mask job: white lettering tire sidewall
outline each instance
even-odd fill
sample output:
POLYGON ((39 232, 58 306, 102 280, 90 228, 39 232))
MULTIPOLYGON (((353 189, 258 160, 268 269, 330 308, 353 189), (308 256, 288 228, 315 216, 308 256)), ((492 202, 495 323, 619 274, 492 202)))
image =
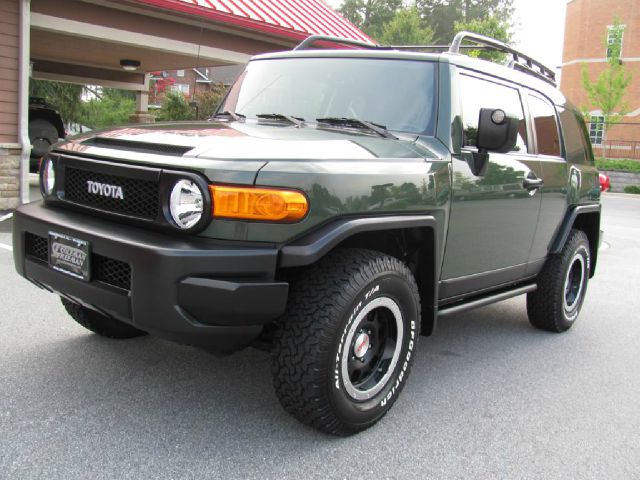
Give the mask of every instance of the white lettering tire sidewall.
POLYGON ((348 416, 351 423, 357 418, 358 423, 371 423, 384 415, 395 401, 405 384, 415 353, 419 331, 419 303, 410 287, 400 275, 385 273, 384 275, 370 282, 359 293, 344 317, 339 337, 333 352, 333 373, 330 386, 332 402, 340 414, 348 416), (369 304, 385 297, 391 299, 400 309, 403 325, 402 338, 397 360, 384 386, 370 398, 366 400, 356 400, 347 392, 343 378, 342 362, 344 349, 351 347, 345 343, 349 332, 359 317, 359 312, 363 311, 369 304))

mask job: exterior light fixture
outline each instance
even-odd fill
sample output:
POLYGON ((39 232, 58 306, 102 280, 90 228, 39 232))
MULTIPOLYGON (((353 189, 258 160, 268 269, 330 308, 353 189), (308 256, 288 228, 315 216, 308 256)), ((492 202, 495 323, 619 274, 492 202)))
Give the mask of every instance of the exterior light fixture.
POLYGON ((120 65, 124 70, 129 71, 135 71, 141 64, 141 62, 137 60, 125 59, 121 59, 120 61, 120 65))

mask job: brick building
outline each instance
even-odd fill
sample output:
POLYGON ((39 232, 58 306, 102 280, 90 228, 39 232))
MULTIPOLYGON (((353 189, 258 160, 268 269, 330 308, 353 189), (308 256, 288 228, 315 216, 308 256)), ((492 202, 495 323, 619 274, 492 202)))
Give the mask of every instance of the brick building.
POLYGON ((606 156, 617 157, 640 158, 640 2, 636 0, 570 0, 567 5, 561 84, 561 90, 575 104, 589 111, 591 121, 589 125, 590 135, 596 154, 601 155, 603 151, 603 124, 600 111, 590 104, 582 84, 582 65, 586 66, 593 81, 607 66, 607 59, 615 49, 607 48, 605 44, 621 43, 621 60, 634 77, 625 97, 629 112, 620 124, 611 127, 607 133, 606 146, 606 156), (620 20, 622 29, 617 30, 612 26, 616 17, 620 20))
POLYGON ((181 92, 185 97, 190 98, 197 94, 210 91, 214 85, 221 85, 228 86, 234 81, 244 68, 245 64, 228 66, 188 68, 186 69, 152 72, 150 78, 149 100, 150 104, 157 106, 162 103, 163 96, 168 91, 174 91, 181 92))

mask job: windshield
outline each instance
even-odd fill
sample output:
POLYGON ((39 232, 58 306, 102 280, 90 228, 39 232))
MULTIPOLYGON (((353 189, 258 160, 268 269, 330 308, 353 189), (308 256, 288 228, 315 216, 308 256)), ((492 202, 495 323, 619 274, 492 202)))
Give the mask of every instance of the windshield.
POLYGON ((293 58, 289 59, 258 60, 251 62, 232 88, 220 111, 232 112, 251 118, 266 114, 286 115, 312 122, 319 118, 354 118, 386 126, 390 130, 421 134, 432 135, 435 129, 436 70, 433 62, 360 58, 293 58))

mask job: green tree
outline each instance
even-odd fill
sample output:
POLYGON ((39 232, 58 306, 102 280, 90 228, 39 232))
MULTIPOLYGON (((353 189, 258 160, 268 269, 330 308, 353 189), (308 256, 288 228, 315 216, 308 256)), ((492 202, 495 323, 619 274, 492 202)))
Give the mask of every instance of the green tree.
POLYGON ((397 11, 403 7, 403 0, 345 0, 342 5, 338 10, 351 22, 370 36, 376 40, 383 32, 384 26, 393 19, 397 11))
POLYGON ((85 86, 73 84, 42 80, 31 79, 29 87, 30 92, 30 96, 39 97, 44 99, 58 110, 64 122, 68 125, 72 123, 82 124, 83 120, 83 105, 82 98, 85 91, 85 86))
POLYGON ((385 25, 378 39, 382 44, 391 45, 427 45, 431 43, 433 38, 433 31, 429 27, 424 25, 416 8, 409 8, 397 11, 393 19, 385 25))
POLYGON ((189 104, 182 93, 171 91, 166 94, 158 118, 161 121, 176 121, 191 120, 195 119, 195 113, 193 108, 189 104))
MULTIPOLYGON (((621 53, 621 42, 614 42, 610 44, 605 40, 605 46, 608 52, 608 59, 606 68, 600 73, 595 81, 591 80, 586 64, 582 66, 582 83, 592 106, 600 110, 604 121, 602 143, 606 143, 608 130, 615 124, 620 122, 629 111, 628 106, 624 99, 627 90, 632 80, 632 75, 620 59, 621 53)), ((611 28, 621 31, 625 27, 620 24, 620 19, 616 17, 611 28)))
POLYGON ((514 10, 513 5, 513 0, 415 0, 415 4, 425 22, 434 32, 434 42, 440 44, 450 44, 455 34, 455 22, 465 24, 473 20, 493 17, 510 27, 514 10))
MULTIPOLYGON (((476 33, 496 39, 506 43, 510 42, 512 37, 509 31, 509 26, 507 22, 496 16, 488 16, 481 18, 477 18, 464 22, 454 22, 454 34, 463 31, 467 31, 476 33)), ((505 60, 506 55, 494 50, 472 50, 465 52, 469 56, 481 58, 492 61, 501 62, 505 60)))
POLYGON ((81 124, 89 127, 95 129, 128 123, 130 115, 135 112, 136 106, 134 92, 109 88, 98 89, 93 91, 95 97, 83 103, 82 119, 81 124))

